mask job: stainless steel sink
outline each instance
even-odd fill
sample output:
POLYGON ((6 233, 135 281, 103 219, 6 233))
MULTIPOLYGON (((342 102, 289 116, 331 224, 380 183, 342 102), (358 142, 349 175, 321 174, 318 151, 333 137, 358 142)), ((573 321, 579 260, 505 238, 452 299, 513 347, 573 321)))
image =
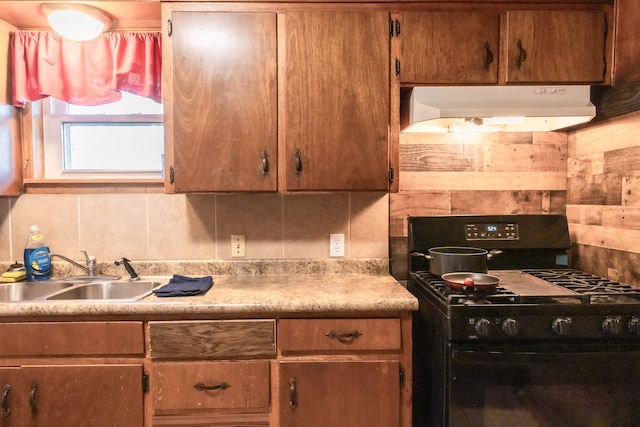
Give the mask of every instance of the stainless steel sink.
POLYGON ((9 302, 20 302, 40 299, 45 296, 73 286, 75 283, 60 281, 42 281, 38 282, 24 282, 6 283, 0 284, 0 303, 9 302))
POLYGON ((125 301, 137 301, 151 294, 154 288, 158 287, 162 284, 156 281, 116 282, 100 282, 81 284, 77 284, 60 292, 55 293, 46 297, 46 300, 83 300, 116 301, 120 302, 125 301))

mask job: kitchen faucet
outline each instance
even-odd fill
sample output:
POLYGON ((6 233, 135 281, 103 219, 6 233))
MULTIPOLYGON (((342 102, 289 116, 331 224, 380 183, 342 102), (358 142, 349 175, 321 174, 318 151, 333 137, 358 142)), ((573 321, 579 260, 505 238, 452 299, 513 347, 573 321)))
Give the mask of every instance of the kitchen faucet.
POLYGON ((123 257, 115 261, 115 266, 123 265, 127 271, 130 275, 130 281, 136 281, 140 279, 140 278, 128 259, 123 257))
POLYGON ((86 267, 62 255, 52 253, 50 256, 52 258, 56 257, 66 261, 76 267, 81 269, 89 276, 97 276, 97 265, 95 256, 88 255, 87 251, 82 250, 81 252, 84 253, 85 258, 86 262, 86 267))

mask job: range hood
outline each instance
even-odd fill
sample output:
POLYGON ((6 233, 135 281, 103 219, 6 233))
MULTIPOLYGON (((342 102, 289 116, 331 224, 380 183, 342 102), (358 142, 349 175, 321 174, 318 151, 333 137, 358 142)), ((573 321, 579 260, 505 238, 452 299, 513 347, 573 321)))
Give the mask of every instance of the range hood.
POLYGON ((403 100, 401 108, 401 122, 402 132, 503 131, 511 132, 524 131, 552 131, 572 126, 589 121, 595 116, 596 110, 590 99, 590 86, 482 86, 428 87, 422 86, 413 88, 410 94, 403 100))

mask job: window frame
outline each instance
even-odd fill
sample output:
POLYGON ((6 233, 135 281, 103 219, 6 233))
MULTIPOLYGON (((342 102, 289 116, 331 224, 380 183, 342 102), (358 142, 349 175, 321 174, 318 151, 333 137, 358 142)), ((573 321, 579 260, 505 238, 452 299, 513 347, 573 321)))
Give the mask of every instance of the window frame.
POLYGON ((35 131, 34 138, 34 145, 41 147, 41 155, 42 171, 38 174, 43 181, 50 181, 107 182, 149 180, 163 182, 163 171, 155 172, 143 171, 139 172, 131 171, 126 172, 100 171, 93 172, 63 171, 63 123, 164 123, 164 114, 68 114, 67 109, 68 104, 51 97, 41 100, 42 106, 41 116, 42 122, 42 131, 39 136, 35 131), (42 138, 42 143, 36 140, 42 138))

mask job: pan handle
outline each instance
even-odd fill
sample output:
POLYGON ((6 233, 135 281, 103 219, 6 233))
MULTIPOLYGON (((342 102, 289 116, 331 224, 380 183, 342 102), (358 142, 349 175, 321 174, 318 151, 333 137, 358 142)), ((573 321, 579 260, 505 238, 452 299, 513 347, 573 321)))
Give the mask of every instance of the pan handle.
POLYGON ((420 252, 411 252, 410 255, 416 257, 420 257, 431 260, 432 258, 432 256, 430 255, 424 254, 420 252))
POLYGON ((493 249, 488 252, 487 257, 488 260, 491 259, 496 256, 503 253, 503 251, 498 249, 493 249))

